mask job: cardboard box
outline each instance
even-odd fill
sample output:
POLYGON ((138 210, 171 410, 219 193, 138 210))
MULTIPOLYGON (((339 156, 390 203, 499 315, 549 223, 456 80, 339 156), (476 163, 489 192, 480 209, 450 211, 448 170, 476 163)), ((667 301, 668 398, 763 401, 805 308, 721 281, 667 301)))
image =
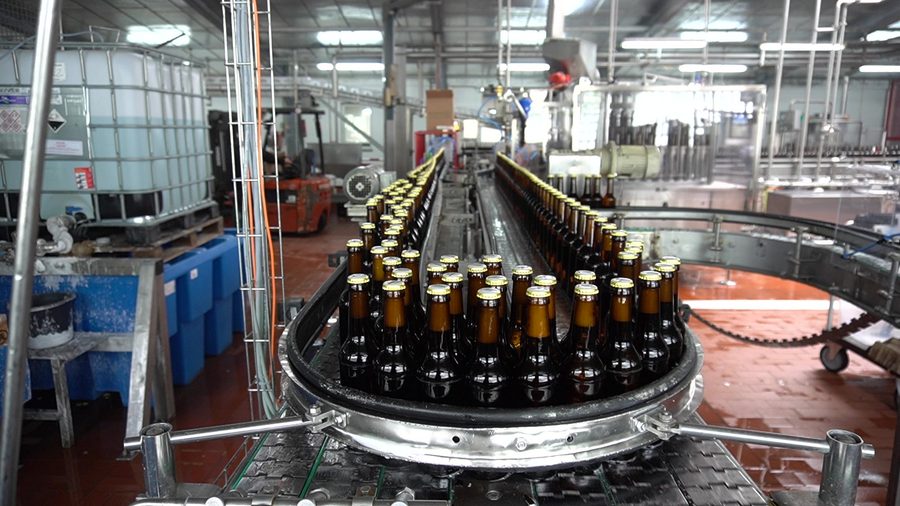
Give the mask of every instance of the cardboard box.
POLYGON ((454 115, 453 91, 448 89, 434 89, 426 91, 426 128, 430 130, 436 129, 449 128, 453 127, 454 115))

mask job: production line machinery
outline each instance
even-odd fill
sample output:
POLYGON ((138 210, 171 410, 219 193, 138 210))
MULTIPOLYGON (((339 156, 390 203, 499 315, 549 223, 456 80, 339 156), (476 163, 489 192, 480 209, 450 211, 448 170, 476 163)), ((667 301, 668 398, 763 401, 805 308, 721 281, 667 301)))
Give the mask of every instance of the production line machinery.
MULTIPOLYGON (((684 359, 664 377, 629 393, 576 405, 515 409, 457 408, 378 397, 340 385, 337 368, 337 329, 329 324, 346 284, 346 266, 342 263, 284 331, 279 347, 285 406, 283 418, 174 432, 167 424, 148 425, 140 438, 126 440, 125 449, 143 451, 147 494, 134 504, 320 505, 568 504, 765 505, 769 500, 719 440, 729 440, 826 454, 819 504, 853 504, 861 459, 873 456, 875 451, 854 433, 833 429, 822 439, 708 426, 694 413, 702 400, 702 347, 688 328, 684 359), (176 483, 172 445, 219 438, 260 435, 224 488, 176 483)), ((742 269, 793 279, 824 289, 861 307, 874 317, 900 324, 900 299, 895 297, 900 250, 871 232, 817 222, 749 213, 687 209, 623 208, 613 214, 619 225, 643 234, 652 254, 664 250, 688 262, 742 269)), ((423 252, 423 265, 438 252, 457 251, 469 259, 487 251, 502 254, 508 266, 523 263, 548 270, 491 174, 476 176, 444 172, 423 252)), ((816 494, 778 493, 776 504, 816 504, 816 494)), ((557 310, 560 328, 568 327, 568 301, 561 296, 557 310)), ((512 161, 501 155, 496 163, 517 170, 512 161)))

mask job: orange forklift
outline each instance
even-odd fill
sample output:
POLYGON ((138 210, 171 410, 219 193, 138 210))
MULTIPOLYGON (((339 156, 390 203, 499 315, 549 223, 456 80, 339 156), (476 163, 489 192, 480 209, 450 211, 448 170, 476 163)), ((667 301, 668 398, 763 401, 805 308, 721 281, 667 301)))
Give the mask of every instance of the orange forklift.
POLYGON ((268 174, 274 172, 274 163, 277 156, 279 176, 278 180, 267 179, 264 184, 269 222, 278 224, 279 212, 283 233, 312 233, 320 231, 327 225, 330 217, 333 187, 329 179, 324 173, 324 153, 320 117, 324 112, 316 108, 314 96, 306 96, 296 108, 276 108, 274 115, 282 120, 282 132, 273 131, 274 125, 279 124, 270 117, 266 119, 266 131, 264 136, 263 157, 268 174), (306 149, 306 129, 303 116, 313 116, 318 143, 318 150, 306 149), (278 147, 284 149, 284 153, 275 153, 273 147, 276 134, 279 140, 278 147), (286 153, 295 154, 290 157, 286 153))

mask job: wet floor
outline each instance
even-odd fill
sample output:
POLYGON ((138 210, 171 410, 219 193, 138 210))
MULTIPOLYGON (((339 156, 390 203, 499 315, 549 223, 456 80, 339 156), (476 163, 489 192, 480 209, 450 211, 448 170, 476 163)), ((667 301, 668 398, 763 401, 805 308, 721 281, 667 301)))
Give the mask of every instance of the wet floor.
MULTIPOLYGON (((710 423, 824 438, 827 429, 840 428, 855 431, 877 448, 877 458, 863 462, 859 498, 859 504, 884 504, 896 416, 893 403, 894 377, 851 353, 850 367, 838 375, 825 371, 818 360, 819 347, 777 349, 752 346, 729 339, 698 322, 691 326, 700 335, 706 352, 704 369, 705 401, 699 412, 710 423)), ((142 488, 140 459, 118 461, 124 430, 125 410, 115 394, 92 402, 77 403, 74 409, 76 440, 74 448, 62 450, 56 425, 49 422, 25 422, 19 484, 21 504, 121 505, 130 503, 142 488)), ((176 387, 176 429, 244 420, 250 415, 243 344, 238 340, 221 356, 209 358, 199 378, 186 387, 176 387)), ((758 299, 819 301, 826 298, 822 292, 799 284, 746 273, 732 273, 733 286, 727 286, 722 270, 685 266, 681 293, 685 300, 733 299, 743 301, 758 299)), ((341 250, 347 237, 356 235, 356 225, 334 218, 323 233, 305 237, 286 237, 283 242, 286 289, 293 296, 309 297, 331 272, 326 263, 328 254, 341 250)), ((820 480, 821 457, 792 451, 728 444, 753 479, 767 491, 786 489, 816 489, 820 480)), ((723 327, 758 337, 791 337, 815 332, 826 324, 824 309, 755 310, 697 309, 705 317, 723 327)), ((235 439, 177 447, 178 477, 184 481, 208 482, 221 479, 220 472, 239 444, 235 439)))

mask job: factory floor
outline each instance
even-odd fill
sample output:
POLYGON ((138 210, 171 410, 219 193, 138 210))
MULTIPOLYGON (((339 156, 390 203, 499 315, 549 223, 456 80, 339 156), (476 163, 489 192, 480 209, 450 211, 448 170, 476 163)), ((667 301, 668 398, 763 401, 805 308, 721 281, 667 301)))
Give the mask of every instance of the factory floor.
MULTIPOLYGON (((744 344, 720 335, 697 321, 690 326, 700 335, 705 351, 704 368, 705 400, 699 412, 710 423, 823 438, 826 429, 841 428, 855 431, 877 448, 877 458, 863 462, 858 504, 884 505, 896 419, 894 401, 895 378, 852 353, 849 368, 837 375, 824 370, 818 360, 819 347, 768 348, 744 344)), ((57 425, 49 422, 25 422, 19 476, 20 504, 125 505, 142 490, 141 459, 119 460, 126 412, 117 395, 111 395, 92 402, 74 403, 75 447, 61 450, 57 425)), ((752 274, 733 272, 734 287, 725 284, 724 270, 685 266, 682 277, 682 298, 697 302, 698 313, 723 327, 757 337, 783 338, 808 334, 822 328, 826 319, 822 292, 798 284, 752 274), (718 307, 713 301, 724 299, 744 309, 736 310, 718 307), (767 299, 791 302, 765 303, 767 299)), ((176 429, 246 420, 249 414, 243 344, 236 337, 234 345, 220 356, 208 358, 201 376, 188 386, 176 388, 176 429)), ((290 295, 309 297, 328 276, 327 255, 343 248, 345 238, 356 235, 356 225, 334 217, 324 232, 315 236, 284 238, 285 283, 290 295)), ((817 489, 822 457, 793 451, 727 444, 750 475, 764 490, 817 489)), ((175 447, 180 481, 191 482, 221 481, 220 472, 239 444, 235 439, 175 447)), ((40 395, 38 402, 46 402, 53 395, 40 395)))

